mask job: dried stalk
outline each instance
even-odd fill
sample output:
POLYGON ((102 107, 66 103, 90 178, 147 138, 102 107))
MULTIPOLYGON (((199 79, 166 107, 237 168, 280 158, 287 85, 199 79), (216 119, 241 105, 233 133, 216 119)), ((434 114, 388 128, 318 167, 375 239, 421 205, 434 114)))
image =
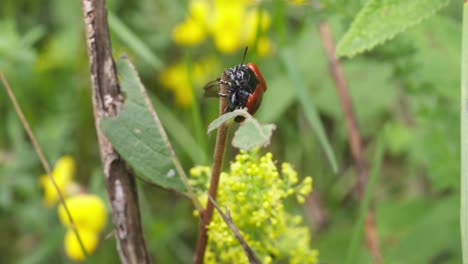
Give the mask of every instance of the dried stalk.
POLYGON ((224 213, 211 196, 208 196, 209 200, 211 201, 218 212, 228 226, 231 230, 242 247, 249 261, 249 263, 253 264, 257 264, 261 263, 259 259, 256 256, 252 248, 250 247, 238 228, 234 223, 229 211, 227 207, 226 209, 226 213, 224 213))
MULTIPOLYGON (((346 80, 341 65, 336 56, 335 50, 335 46, 328 22, 321 22, 319 25, 319 30, 322 43, 325 49, 330 68, 335 84, 341 104, 344 115, 353 159, 358 175, 358 181, 356 186, 356 190, 360 199, 362 199, 368 183, 369 173, 368 165, 366 164, 363 152, 362 141, 355 117, 351 100, 349 95, 346 80)), ((367 213, 365 223, 365 227, 366 245, 373 256, 376 263, 382 263, 382 257, 379 244, 378 235, 376 228, 374 215, 375 211, 372 206, 367 213)))
POLYGON ((119 85, 112 53, 107 20, 106 0, 81 0, 82 5, 91 75, 93 108, 101 158, 103 165, 106 186, 111 206, 115 237, 117 241, 117 249, 122 263, 151 263, 143 233, 134 173, 120 157, 112 146, 110 142, 102 132, 99 125, 102 118, 115 116, 119 114, 123 98, 119 85))
POLYGON ((88 253, 83 243, 80 235, 77 229, 74 221, 70 211, 66 203, 64 196, 61 191, 55 179, 52 174, 50 166, 45 157, 40 146, 33 133, 21 109, 11 88, 2 71, 0 69, 0 78, 14 107, 27 134, 32 144, 34 149, 40 160, 42 165, 48 176, 56 192, 57 192, 60 203, 62 204, 66 213, 68 219, 71 224, 72 229, 76 236, 80 247, 85 257, 88 257, 88 253))

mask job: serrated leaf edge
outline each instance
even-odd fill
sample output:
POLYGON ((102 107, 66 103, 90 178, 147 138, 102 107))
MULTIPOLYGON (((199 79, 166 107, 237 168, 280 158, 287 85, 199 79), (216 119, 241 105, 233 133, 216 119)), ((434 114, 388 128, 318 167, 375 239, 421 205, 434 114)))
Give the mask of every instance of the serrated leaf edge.
POLYGON ((367 2, 353 21, 349 29, 348 30, 339 42, 337 46, 336 53, 339 58, 344 57, 351 58, 358 54, 371 50, 377 46, 382 44, 389 40, 394 38, 397 35, 405 31, 409 28, 415 26, 419 24, 424 20, 428 18, 433 15, 448 4, 449 0, 444 1, 446 2, 441 2, 441 5, 433 9, 433 11, 423 16, 416 20, 412 23, 408 23, 399 30, 391 34, 386 37, 367 46, 360 49, 357 49, 351 52, 344 52, 342 47, 344 42, 349 36, 351 30, 359 19, 367 14, 367 10, 364 9, 373 2, 371 1, 367 2))

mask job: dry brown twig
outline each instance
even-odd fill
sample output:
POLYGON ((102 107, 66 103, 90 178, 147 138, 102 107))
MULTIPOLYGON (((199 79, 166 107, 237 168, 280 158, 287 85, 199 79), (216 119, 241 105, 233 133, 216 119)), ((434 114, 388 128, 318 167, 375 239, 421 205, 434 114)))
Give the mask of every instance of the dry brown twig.
MULTIPOLYGON (((366 163, 363 151, 362 141, 356 119, 354 113, 352 104, 344 74, 341 65, 336 56, 335 50, 335 46, 330 29, 329 24, 324 21, 319 24, 319 30, 322 43, 325 49, 330 68, 335 84, 344 114, 352 155, 358 175, 358 181, 356 186, 356 190, 360 199, 362 199, 368 183, 369 173, 369 169, 366 163)), ((376 263, 382 263, 382 257, 379 244, 378 235, 375 223, 374 210, 372 206, 367 213, 364 227, 367 247, 373 256, 376 263)))
POLYGON ((111 48, 107 19, 106 0, 81 0, 86 36, 88 53, 91 72, 92 96, 93 108, 101 158, 103 165, 106 187, 112 210, 112 217, 119 256, 122 263, 151 263, 143 233, 134 173, 117 153, 101 130, 99 125, 102 118, 115 116, 119 114, 123 98, 119 85, 111 48))
POLYGON ((226 213, 224 214, 220 207, 217 204, 211 196, 208 196, 209 200, 213 203, 214 206, 225 222, 231 230, 241 245, 247 257, 248 257, 249 263, 253 264, 257 264, 261 263, 259 259, 256 256, 254 252, 242 235, 237 227, 234 223, 229 211, 227 207, 226 209, 226 213))

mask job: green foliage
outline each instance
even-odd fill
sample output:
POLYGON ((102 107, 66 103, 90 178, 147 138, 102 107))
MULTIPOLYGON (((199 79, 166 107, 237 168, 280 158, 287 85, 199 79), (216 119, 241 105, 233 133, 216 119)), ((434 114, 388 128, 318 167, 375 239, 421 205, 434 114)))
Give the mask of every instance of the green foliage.
POLYGON ((212 132, 212 131, 216 129, 223 124, 226 123, 231 120, 235 117, 241 115, 245 117, 248 117, 249 115, 245 109, 239 109, 231 112, 228 112, 220 116, 211 122, 208 127, 207 132, 208 134, 212 132))
POLYGON ((111 13, 108 14, 109 24, 110 28, 114 34, 116 34, 128 47, 130 49, 136 54, 137 54, 140 59, 146 62, 154 68, 154 69, 159 70, 162 68, 162 63, 160 59, 150 50, 148 46, 143 43, 140 38, 139 38, 124 24, 120 20, 120 19, 111 13))
MULTIPOLYGON (((464 186, 460 188, 460 85, 461 1, 405 1, 323 0, 319 10, 307 4, 297 6, 291 1, 262 1, 260 8, 270 14, 270 28, 259 35, 269 37, 272 52, 265 58, 251 45, 246 60, 259 66, 269 86, 255 118, 262 123, 274 123, 277 128, 267 149, 279 161, 287 160, 293 164, 299 175, 311 175, 314 179, 314 195, 303 208, 287 198, 285 208, 290 216, 305 214, 310 228, 290 231, 289 235, 301 238, 310 233, 313 237, 311 248, 317 248, 323 263, 344 263, 353 229, 358 221, 362 204, 353 198, 356 177, 342 110, 317 28, 319 22, 329 22, 334 38, 342 37, 355 19, 346 37, 349 44, 339 46, 344 56, 370 49, 367 53, 342 63, 368 162, 374 160, 376 141, 384 128, 386 149, 371 204, 376 208, 377 229, 384 263, 462 263, 461 253, 458 202, 464 186), (320 125, 338 164, 338 173, 334 173, 317 129, 320 125), (352 42, 351 33, 362 41, 352 42), (401 18, 389 17, 395 15, 408 14, 401 18), (448 2, 448 7, 436 12, 448 2)), ((94 192, 106 195, 97 145, 91 102, 90 81, 80 1, 51 0, 46 2, 4 0, 0 12, 0 69, 5 73, 49 161, 69 153, 77 159, 79 182, 94 192)), ((188 89, 197 107, 182 108, 175 103, 173 90, 164 89, 160 77, 166 66, 186 62, 194 80, 199 74, 197 66, 207 59, 217 61, 203 70, 204 78, 215 78, 226 68, 239 64, 243 49, 227 54, 219 52, 210 38, 198 46, 182 47, 171 41, 172 29, 187 17, 190 1, 139 1, 108 1, 113 54, 127 53, 132 59, 184 168, 188 169, 197 164, 209 165, 215 136, 199 135, 199 129, 218 117, 218 100, 205 100, 202 96, 202 83, 188 89)), ((0 245, 3 263, 67 263, 63 250, 63 231, 58 224, 55 211, 44 207, 37 177, 43 172, 5 93, 0 85, 0 173, 0 223, 3 239, 0 245)), ((173 192, 162 191, 138 182, 145 236, 153 260, 162 263, 187 263, 192 261, 199 220, 191 215, 193 207, 189 201, 173 192)), ((114 240, 101 239, 100 247, 87 263, 112 263, 119 262, 114 240)), ((354 253, 356 263, 374 263, 364 244, 357 243, 354 253)), ((238 150, 228 147, 224 164, 228 164, 238 150)), ((187 83, 187 76, 173 75, 174 83, 187 83)), ((223 204, 229 208, 249 203, 223 204)), ((243 27, 241 33, 251 29, 243 27)))
POLYGON ((394 263, 426 263, 437 262, 438 257, 443 259, 443 255, 451 256, 452 261, 440 262, 438 263, 459 263, 461 253, 459 220, 459 215, 457 211, 459 204, 458 198, 452 197, 439 198, 436 203, 430 199, 423 200, 415 199, 410 199, 398 205, 394 204, 385 203, 378 209, 376 219, 383 219, 378 221, 379 229, 384 236, 390 240, 399 241, 394 247, 384 249, 384 255, 389 262, 394 263), (433 239, 429 239, 422 241, 420 237, 427 237, 428 231, 433 239), (439 226, 452 226, 453 228, 442 230, 439 226), (415 254, 415 249, 417 252, 428 251, 420 254, 415 254), (396 219, 401 216, 403 219, 396 219))
POLYGON ((364 224, 368 211, 375 186, 377 182, 378 177, 380 173, 381 165, 383 157, 384 150, 383 139, 379 139, 376 148, 373 162, 372 163, 372 169, 369 176, 368 184, 362 199, 361 205, 359 209, 359 215, 355 225, 353 229, 352 235, 347 254, 346 263, 355 263, 355 255, 358 251, 357 250, 358 245, 362 243, 362 235, 364 231, 364 224))
POLYGON ((199 164, 205 162, 207 159, 206 154, 201 148, 200 144, 196 141, 191 133, 182 121, 178 119, 170 109, 161 102, 158 98, 154 96, 150 96, 150 97, 154 103, 153 104, 157 113, 159 113, 161 120, 169 135, 173 140, 173 142, 179 144, 181 151, 185 152, 190 158, 193 162, 199 164))
POLYGON ((460 28, 453 20, 443 17, 433 17, 419 27, 409 30, 407 34, 401 35, 381 51, 386 57, 392 49, 411 49, 410 53, 399 57, 392 55, 391 61, 395 64, 394 79, 402 85, 403 91, 408 97, 408 103, 403 102, 399 103, 404 107, 397 118, 399 125, 400 134, 394 136, 406 134, 407 144, 400 149, 408 159, 412 171, 417 171, 421 165, 427 169, 427 175, 434 188, 441 190, 458 187, 459 166, 453 166, 453 161, 460 159, 458 140, 445 140, 449 138, 459 138, 460 134, 459 129, 447 129, 447 127, 458 127, 459 121, 459 106, 455 104, 449 104, 448 101, 458 101, 459 72, 459 64, 460 52, 459 48, 460 38, 460 28), (453 73, 449 75, 439 73, 448 71, 453 73))
POLYGON ((272 135, 274 129, 276 128, 274 124, 261 124, 254 118, 244 109, 239 109, 234 111, 226 113, 220 116, 210 123, 208 127, 208 133, 218 128, 221 124, 226 123, 231 124, 234 117, 238 116, 242 116, 246 119, 240 124, 240 127, 236 131, 232 140, 232 145, 237 148, 244 150, 250 150, 256 147, 260 147, 269 145, 272 135))
POLYGON ((185 188, 175 169, 168 150, 156 124, 145 102, 144 96, 142 92, 143 87, 138 75, 132 67, 127 57, 123 58, 118 61, 117 66, 118 71, 121 77, 121 87, 126 95, 125 101, 121 111, 117 117, 113 118, 104 118, 100 125, 103 131, 116 149, 135 171, 137 175, 146 181, 163 187, 183 191, 185 188))
POLYGON ((325 134, 322 122, 320 120, 317 111, 312 103, 308 99, 310 97, 306 88, 295 66, 291 60, 291 53, 289 49, 284 49, 284 52, 280 56, 285 67, 288 75, 291 81, 295 91, 300 104, 303 109, 309 123, 317 134, 318 139, 324 150, 334 172, 338 171, 338 167, 335 155, 330 143, 325 134))
POLYGON ((265 147, 270 145, 273 131, 276 128, 274 124, 261 124, 256 120, 252 118, 247 118, 235 133, 233 138, 232 145, 237 148, 244 150, 250 150, 256 147, 265 147))
POLYGON ((370 50, 376 46, 383 43, 388 40, 393 38, 399 33, 403 32, 409 27, 413 26, 419 23, 423 20, 432 15, 437 11, 448 4, 449 0, 415 0, 411 1, 401 0, 369 0, 357 15, 348 31, 339 42, 337 48, 337 52, 338 56, 347 56, 351 57, 366 50, 370 50))
POLYGON ((463 9, 463 30, 462 55, 461 98, 461 106, 460 110, 461 120, 461 193, 461 204, 460 208, 461 230, 463 260, 465 264, 468 263, 468 135, 468 111, 467 107, 468 97, 468 6, 465 2, 463 9))
MULTIPOLYGON (((230 172, 221 174, 217 203, 222 207, 226 207, 230 210, 233 221, 257 256, 264 263, 269 263, 285 261, 289 263, 318 263, 318 251, 309 248, 310 236, 301 216, 292 214, 287 209, 286 199, 290 196, 295 196, 301 204, 312 189, 312 177, 307 177, 300 183, 297 173, 289 163, 281 163, 281 174, 276 166, 271 153, 261 156, 256 151, 250 152, 241 152, 230 166, 230 172)), ((215 214, 208 228, 209 241, 205 259, 205 263, 249 263, 242 248, 220 215, 215 214)), ((195 167, 191 169, 192 183, 199 188, 199 195, 206 199, 206 193, 209 183, 210 167, 195 167)))

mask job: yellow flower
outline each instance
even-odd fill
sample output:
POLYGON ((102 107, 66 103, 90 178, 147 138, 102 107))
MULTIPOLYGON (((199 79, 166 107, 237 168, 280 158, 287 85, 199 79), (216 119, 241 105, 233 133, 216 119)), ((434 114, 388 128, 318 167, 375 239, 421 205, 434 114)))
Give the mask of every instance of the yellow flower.
MULTIPOLYGON (((71 259, 77 261, 81 261, 85 259, 85 256, 78 239, 74 231, 69 227, 65 236, 64 243, 66 255, 71 259)), ((85 228, 78 228, 78 232, 85 248, 88 254, 92 254, 95 250, 97 246, 98 238, 98 234, 92 230, 89 230, 85 228)))
POLYGON ((244 46, 243 41, 241 38, 242 22, 245 13, 244 6, 237 2, 233 1, 232 3, 226 2, 219 2, 216 6, 216 12, 214 12, 214 18, 212 22, 212 27, 211 29, 214 40, 215 45, 218 50, 224 53, 232 53, 241 47, 244 46))
POLYGON ((177 25, 173 30, 172 35, 174 41, 178 44, 185 46, 192 46, 196 45, 200 43, 206 38, 207 32, 205 21, 208 11, 208 3, 205 1, 191 1, 189 4, 189 14, 186 20, 177 25))
POLYGON ((260 10, 253 9, 255 10, 250 10, 246 14, 245 18, 247 26, 245 30, 246 34, 246 39, 249 44, 253 43, 257 35, 257 31, 259 30, 259 33, 265 32, 269 29, 271 22, 271 18, 268 12, 264 10, 258 11, 260 10))
MULTIPOLYGON (((52 176, 55 180, 62 194, 66 197, 67 188, 71 186, 72 180, 74 176, 76 168, 74 159, 70 156, 62 156, 56 163, 54 168, 52 172, 52 176)), ((47 174, 40 176, 39 182, 42 186, 44 190, 44 202, 47 206, 51 206, 59 200, 59 196, 49 176, 47 174)))
POLYGON ((257 51, 260 57, 261 55, 262 57, 267 55, 271 52, 272 48, 271 42, 268 38, 264 37, 260 37, 257 44, 257 51))
MULTIPOLYGON (((66 199, 66 203, 72 217, 77 228, 90 230, 99 233, 105 225, 107 220, 106 208, 103 200, 99 196, 92 194, 79 194, 66 199)), ((64 226, 69 227, 70 225, 69 219, 64 208, 61 203, 58 207, 58 212, 59 218, 64 226)))
POLYGON ((160 75, 160 79, 164 87, 171 89, 175 95, 175 100, 178 105, 184 107, 190 106, 193 100, 193 94, 187 69, 187 65, 182 63, 178 63, 165 69, 160 75))
POLYGON ((191 70, 186 63, 181 62, 171 66, 162 71, 159 77, 161 82, 165 88, 172 90, 174 92, 176 104, 182 107, 189 107, 193 102, 192 82, 197 88, 201 88, 208 80, 207 78, 213 70, 218 68, 218 62, 212 58, 205 58, 196 63, 193 64, 191 70))
POLYGON ((247 0, 238 1, 216 0, 193 0, 189 2, 189 10, 187 18, 173 29, 173 39, 178 44, 188 46, 192 46, 200 43, 205 39, 208 34, 212 35, 215 46, 220 52, 227 53, 231 53, 235 52, 246 45, 253 46, 258 34, 259 41, 258 44, 259 55, 263 56, 269 53, 271 45, 265 35, 270 25, 271 21, 270 15, 267 11, 263 10, 259 12, 257 8, 252 8, 254 2, 247 0))
MULTIPOLYGON (((297 194, 299 202, 304 200, 306 195, 312 190, 312 177, 306 177, 303 181, 299 181, 297 173, 289 163, 283 163, 279 172, 271 152, 261 156, 255 150, 251 152, 242 151, 235 158, 228 173, 223 173, 220 179, 217 201, 221 206, 227 206, 236 225, 241 231, 245 239, 256 253, 258 258, 267 263, 273 262, 272 255, 277 260, 293 263, 318 263, 318 251, 310 247, 310 235, 308 229, 302 222, 302 216, 292 214, 287 211, 286 200, 289 195, 297 194)), ((243 250, 226 224, 217 213, 208 226, 208 240, 207 251, 204 259, 205 263, 249 263, 243 250)), ((191 169, 191 183, 195 188, 201 201, 207 201, 206 193, 202 187, 207 188, 211 172, 210 167, 197 167, 191 169)))

